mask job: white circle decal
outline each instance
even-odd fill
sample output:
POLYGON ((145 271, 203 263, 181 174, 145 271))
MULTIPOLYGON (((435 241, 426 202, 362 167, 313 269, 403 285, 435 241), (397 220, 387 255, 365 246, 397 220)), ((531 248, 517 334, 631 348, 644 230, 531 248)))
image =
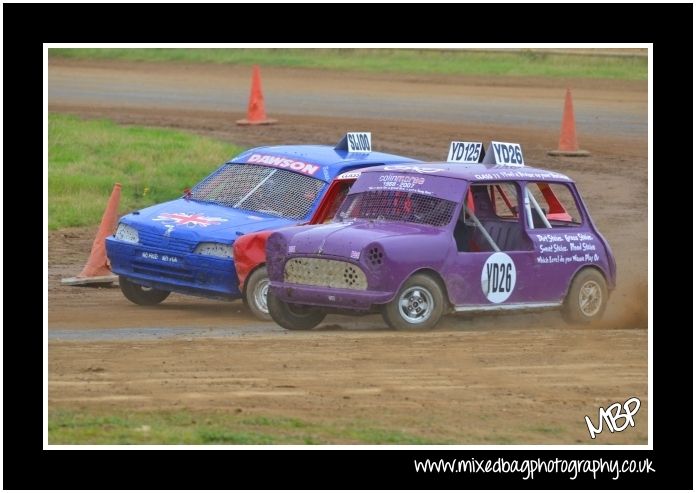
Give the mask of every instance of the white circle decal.
POLYGON ((515 286, 516 280, 516 270, 514 262, 507 254, 500 252, 496 252, 487 259, 483 266, 481 277, 481 287, 488 300, 494 303, 501 303, 508 299, 515 286))

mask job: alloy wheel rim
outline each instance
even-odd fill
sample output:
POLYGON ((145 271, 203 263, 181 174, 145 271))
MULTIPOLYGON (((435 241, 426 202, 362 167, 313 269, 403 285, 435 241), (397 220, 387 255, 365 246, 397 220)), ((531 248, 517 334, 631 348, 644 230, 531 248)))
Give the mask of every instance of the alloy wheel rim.
POLYGON ((399 312, 401 316, 406 322, 414 324, 421 323, 429 319, 432 313, 434 305, 434 301, 431 293, 426 289, 421 286, 413 286, 403 292, 399 300, 399 312))
POLYGON ((580 310, 584 316, 591 317, 597 314, 601 308, 602 300, 602 293, 600 285, 595 281, 591 280, 584 283, 581 288, 579 294, 579 304, 580 310))
POLYGON ((259 310, 265 313, 269 313, 268 307, 267 300, 269 285, 269 279, 263 279, 256 284, 254 291, 254 301, 259 310))

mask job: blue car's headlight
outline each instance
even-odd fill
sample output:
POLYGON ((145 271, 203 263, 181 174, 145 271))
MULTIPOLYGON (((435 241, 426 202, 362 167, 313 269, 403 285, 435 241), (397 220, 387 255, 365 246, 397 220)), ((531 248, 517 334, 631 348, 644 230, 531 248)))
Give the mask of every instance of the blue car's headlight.
POLYGON ((129 243, 139 243, 139 235, 137 230, 133 227, 123 223, 119 223, 116 233, 114 235, 116 239, 129 243))
POLYGON ((212 242, 202 242, 204 243, 199 243, 194 252, 196 254, 212 256, 216 257, 233 259, 233 254, 232 245, 228 244, 212 242))

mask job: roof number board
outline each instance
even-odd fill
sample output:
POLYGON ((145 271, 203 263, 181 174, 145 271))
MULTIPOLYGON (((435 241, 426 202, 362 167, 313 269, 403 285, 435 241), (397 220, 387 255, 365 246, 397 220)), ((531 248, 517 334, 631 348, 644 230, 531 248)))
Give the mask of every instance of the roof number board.
POLYGON ((482 155, 482 142, 471 142, 453 141, 451 143, 448 155, 447 162, 455 163, 474 164, 479 162, 482 155))
POLYGON ((484 160, 484 164, 493 164, 501 166, 516 167, 520 167, 524 166, 524 161, 520 145, 515 143, 508 143, 492 141, 484 160))
POLYGON ((367 153, 371 152, 371 132, 347 132, 347 140, 348 152, 353 153, 367 153))

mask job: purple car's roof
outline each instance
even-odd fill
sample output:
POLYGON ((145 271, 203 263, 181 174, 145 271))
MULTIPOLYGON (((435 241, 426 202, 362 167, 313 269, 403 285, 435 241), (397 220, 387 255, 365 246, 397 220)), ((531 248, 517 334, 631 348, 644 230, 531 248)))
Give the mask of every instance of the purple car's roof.
POLYGON ((388 171, 392 173, 402 173, 438 176, 465 180, 473 182, 478 181, 503 180, 539 180, 572 182, 573 180, 565 175, 557 172, 526 166, 507 166, 476 164, 464 164, 441 162, 425 162, 423 163, 406 163, 402 165, 388 165, 360 169, 362 174, 383 172, 388 171))

